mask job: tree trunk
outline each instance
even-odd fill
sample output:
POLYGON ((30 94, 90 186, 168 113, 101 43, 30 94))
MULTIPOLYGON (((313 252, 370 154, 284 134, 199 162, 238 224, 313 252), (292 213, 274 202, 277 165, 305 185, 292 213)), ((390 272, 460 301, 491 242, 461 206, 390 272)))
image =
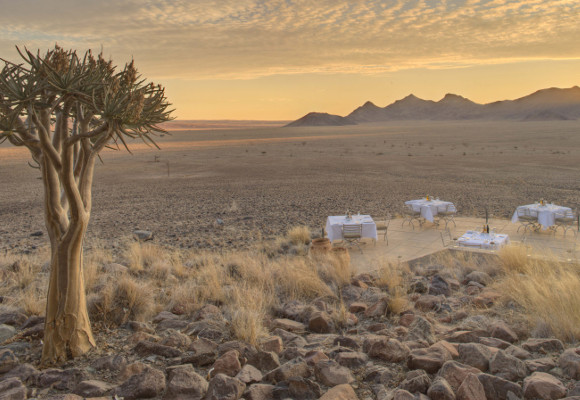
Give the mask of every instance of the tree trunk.
MULTIPOLYGON (((50 281, 48 291, 42 362, 46 364, 58 363, 85 353, 92 348, 95 344, 88 316, 83 276, 82 261, 82 244, 88 221, 88 215, 78 220, 72 219, 65 235, 61 237, 51 235, 52 252, 50 281)), ((49 226, 49 231, 53 228, 49 226)))

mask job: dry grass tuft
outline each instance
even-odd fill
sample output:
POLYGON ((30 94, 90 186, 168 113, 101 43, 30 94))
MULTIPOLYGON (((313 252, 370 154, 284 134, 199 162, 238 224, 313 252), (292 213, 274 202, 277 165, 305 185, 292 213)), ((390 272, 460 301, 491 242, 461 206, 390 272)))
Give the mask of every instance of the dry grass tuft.
POLYGON ((288 231, 287 236, 288 240, 294 245, 306 245, 310 243, 311 239, 311 234, 310 229, 306 226, 297 226, 292 228, 288 231))
POLYGON ((557 337, 566 342, 576 342, 580 337, 580 269, 578 265, 559 262, 554 256, 540 259, 528 257, 522 248, 511 246, 501 252, 502 266, 504 274, 496 284, 497 288, 502 291, 507 301, 512 301, 521 307, 524 316, 530 325, 536 325, 535 331, 552 332, 557 337))

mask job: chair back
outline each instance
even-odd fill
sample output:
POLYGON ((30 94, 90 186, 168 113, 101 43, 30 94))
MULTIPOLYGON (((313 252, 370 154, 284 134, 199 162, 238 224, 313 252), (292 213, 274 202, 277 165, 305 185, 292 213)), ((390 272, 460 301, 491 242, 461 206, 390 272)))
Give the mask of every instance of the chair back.
POLYGON ((354 239, 361 238, 362 236, 362 224, 344 224, 342 227, 342 234, 344 239, 354 239))
POLYGON ((455 205, 453 203, 446 205, 446 212, 449 213, 456 213, 457 211, 455 205))

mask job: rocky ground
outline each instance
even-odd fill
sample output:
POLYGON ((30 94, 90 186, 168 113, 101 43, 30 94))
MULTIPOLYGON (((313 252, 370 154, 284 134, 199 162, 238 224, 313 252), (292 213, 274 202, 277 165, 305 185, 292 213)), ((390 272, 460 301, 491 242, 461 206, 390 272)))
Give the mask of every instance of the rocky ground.
MULTIPOLYGON (((90 247, 96 239, 112 246, 138 228, 155 233, 155 242, 176 247, 199 249, 247 248, 257 241, 277 237, 293 226, 305 224, 320 232, 328 215, 343 215, 348 210, 382 216, 400 212, 406 200, 430 195, 455 202, 461 215, 484 217, 486 207, 493 218, 509 218, 517 206, 543 199, 574 208, 580 207, 580 138, 578 121, 532 122, 427 122, 371 126, 316 128, 263 128, 222 131, 181 131, 159 139, 161 151, 133 145, 133 153, 105 151, 102 156, 104 164, 97 165, 93 193, 93 210, 86 245, 90 247)), ((26 152, 15 153, 5 144, 0 147, 0 250, 28 252, 48 244, 44 227, 41 184, 38 171, 28 167, 26 152)))
POLYGON ((409 282, 408 306, 395 313, 389 288, 376 286, 374 276, 366 274, 356 276, 339 290, 347 308, 339 319, 334 314, 326 298, 320 298, 308 303, 293 301, 282 305, 266 322, 270 334, 255 346, 231 339, 228 324, 219 306, 207 304, 190 317, 165 311, 146 323, 132 321, 113 331, 96 326, 98 349, 59 368, 39 369, 43 319, 16 311, 0 313, 0 400, 110 398, 139 399, 320 399, 379 399, 463 399, 467 400, 524 399, 580 399, 580 348, 551 337, 543 337, 541 330, 530 332, 517 322, 518 306, 508 304, 508 312, 498 306, 499 293, 490 286, 494 278, 485 272, 472 271, 459 280, 451 277, 442 265, 427 265, 416 269, 409 282))

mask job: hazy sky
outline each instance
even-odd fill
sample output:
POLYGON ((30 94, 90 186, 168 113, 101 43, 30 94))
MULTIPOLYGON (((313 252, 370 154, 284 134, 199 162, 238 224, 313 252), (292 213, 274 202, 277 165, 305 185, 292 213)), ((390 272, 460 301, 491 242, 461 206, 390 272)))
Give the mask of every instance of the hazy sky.
POLYGON ((384 106, 411 93, 423 98, 438 100, 448 92, 459 94, 481 103, 520 97, 547 86, 568 87, 580 84, 580 0, 425 0, 421 1, 381 0, 38 0, 0 0, 0 57, 16 61, 15 45, 45 50, 57 43, 66 48, 102 50, 119 65, 133 58, 144 76, 165 86, 179 119, 295 119, 310 111, 323 111, 344 115, 368 100, 384 106))

